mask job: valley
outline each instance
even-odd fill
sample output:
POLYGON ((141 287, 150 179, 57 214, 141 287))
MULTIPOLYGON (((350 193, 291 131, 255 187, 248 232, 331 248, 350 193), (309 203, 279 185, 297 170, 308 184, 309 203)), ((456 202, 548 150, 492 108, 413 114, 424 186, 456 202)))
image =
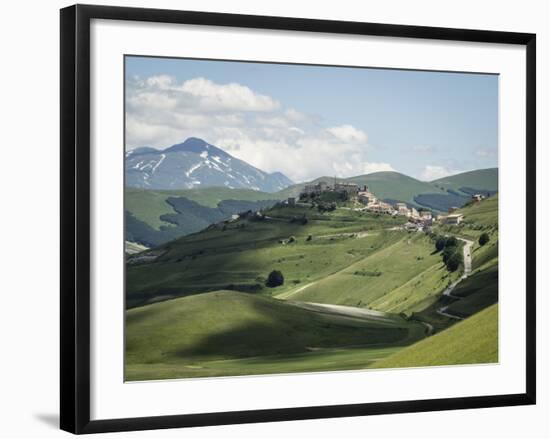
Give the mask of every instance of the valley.
MULTIPOLYGON (((424 231, 407 229, 407 218, 349 208, 345 203, 327 211, 305 201, 291 205, 279 202, 257 214, 252 211, 208 226, 197 232, 180 237, 128 257, 127 276, 126 379, 132 380, 359 369, 406 364, 414 366, 498 361, 498 353, 491 348, 483 357, 470 351, 478 344, 492 346, 495 331, 498 295, 498 194, 453 212, 465 218, 458 226, 436 222, 424 231), (456 252, 471 254, 455 271, 448 269, 435 245, 440 236, 457 237, 456 252), (281 285, 268 285, 268 275, 275 270, 285 277, 281 285), (446 355, 442 345, 458 337, 465 339, 446 355), (482 246, 478 241, 484 232, 490 240, 482 246), (443 294, 453 285, 452 294, 443 294)), ((216 206, 215 196, 208 202, 216 206)))
POLYGON ((126 55, 124 59, 123 208, 124 225, 123 250, 124 268, 124 380, 129 381, 180 379, 490 363, 498 362, 499 250, 499 75, 480 73, 310 64, 126 55))

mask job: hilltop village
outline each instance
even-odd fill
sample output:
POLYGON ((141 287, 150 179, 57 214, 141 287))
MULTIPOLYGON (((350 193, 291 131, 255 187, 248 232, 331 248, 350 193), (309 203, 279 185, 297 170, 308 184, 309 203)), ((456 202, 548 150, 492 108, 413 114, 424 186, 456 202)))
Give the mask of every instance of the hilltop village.
MULTIPOLYGON (((361 186, 357 184, 348 182, 335 182, 332 186, 323 180, 317 183, 305 185, 297 200, 293 197, 288 198, 286 204, 291 205, 318 200, 332 201, 343 200, 350 202, 350 209, 394 216, 403 216, 408 218, 408 223, 404 226, 411 230, 422 230, 431 227, 434 221, 441 224, 456 225, 460 224, 464 218, 463 214, 455 212, 459 207, 453 207, 449 209, 447 214, 434 215, 431 210, 424 208, 418 209, 403 202, 390 203, 380 199, 365 185, 361 186)), ((473 202, 480 201, 486 197, 480 194, 476 194, 471 197, 473 202)))

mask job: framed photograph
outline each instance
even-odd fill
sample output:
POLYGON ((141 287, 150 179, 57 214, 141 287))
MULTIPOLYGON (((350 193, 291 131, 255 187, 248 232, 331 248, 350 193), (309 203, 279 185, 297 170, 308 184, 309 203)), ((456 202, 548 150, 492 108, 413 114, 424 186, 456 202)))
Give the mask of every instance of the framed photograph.
POLYGON ((535 34, 196 12, 77 5, 61 11, 61 428, 73 434, 535 404, 535 34))

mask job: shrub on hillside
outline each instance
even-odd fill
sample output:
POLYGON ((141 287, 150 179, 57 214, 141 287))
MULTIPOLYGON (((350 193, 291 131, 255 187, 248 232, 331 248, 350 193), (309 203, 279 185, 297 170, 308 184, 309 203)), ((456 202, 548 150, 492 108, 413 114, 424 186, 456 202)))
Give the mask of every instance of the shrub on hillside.
POLYGON ((458 241, 456 237, 452 236, 446 238, 445 247, 454 247, 458 245, 458 241))
POLYGON ((279 286, 284 284, 284 277, 281 271, 277 270, 274 270, 269 273, 266 283, 266 286, 272 288, 279 286))
POLYGON ((289 222, 295 224, 306 225, 308 222, 307 216, 303 215, 299 217, 294 216, 291 218, 289 222))
POLYGON ((488 234, 488 233, 485 232, 481 234, 478 241, 480 246, 484 246, 485 244, 489 242, 490 238, 488 234))
POLYGON ((449 271, 452 272, 456 271, 458 269, 462 262, 462 255, 458 252, 454 252, 448 259, 446 263, 446 266, 449 271))
POLYGON ((336 203, 326 203, 322 202, 317 205, 317 208, 320 213, 328 212, 331 212, 335 210, 336 208, 336 203))
POLYGON ((441 236, 437 238, 435 244, 436 251, 438 252, 442 251, 445 248, 446 238, 441 236))
POLYGON ((443 262, 446 264, 453 254, 457 253, 456 251, 456 247, 451 246, 449 247, 445 247, 442 253, 443 262))

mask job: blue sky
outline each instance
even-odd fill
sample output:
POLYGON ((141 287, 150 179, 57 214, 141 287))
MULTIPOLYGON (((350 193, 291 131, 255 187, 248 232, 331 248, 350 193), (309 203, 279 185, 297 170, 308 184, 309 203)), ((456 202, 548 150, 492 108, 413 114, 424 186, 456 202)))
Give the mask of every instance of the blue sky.
POLYGON ((395 170, 425 180, 463 171, 498 166, 498 76, 491 75, 356 68, 271 64, 137 57, 126 57, 127 148, 147 145, 162 149, 191 136, 199 137, 268 172, 281 171, 297 182, 325 175, 350 176, 382 170, 395 170))

